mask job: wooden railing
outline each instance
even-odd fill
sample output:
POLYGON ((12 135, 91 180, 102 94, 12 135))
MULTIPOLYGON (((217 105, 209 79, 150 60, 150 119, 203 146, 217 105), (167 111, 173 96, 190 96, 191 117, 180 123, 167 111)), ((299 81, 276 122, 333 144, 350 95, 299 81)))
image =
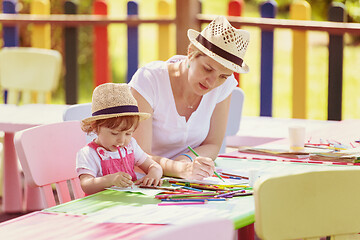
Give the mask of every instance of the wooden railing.
MULTIPOLYGON (((124 17, 113 17, 98 15, 86 15, 60 14, 44 15, 22 14, 0 14, 0 23, 4 26, 9 26, 33 24, 39 25, 44 24, 59 25, 65 28, 77 28, 83 26, 107 26, 110 24, 125 24, 129 27, 137 27, 141 24, 176 25, 176 50, 178 54, 186 54, 188 42, 186 31, 190 28, 201 31, 201 24, 209 22, 214 19, 214 15, 208 15, 200 14, 200 6, 197 0, 176 0, 176 18, 164 16, 148 19, 140 18, 136 15, 124 17)), ((264 32, 271 32, 275 29, 288 29, 299 32, 314 31, 319 31, 326 32, 331 36, 342 36, 346 33, 354 35, 360 35, 360 23, 354 23, 334 22, 326 21, 292 20, 265 18, 256 18, 228 16, 228 20, 236 27, 242 27, 246 26, 259 28, 264 32)), ((329 109, 328 119, 335 120, 341 120, 341 93, 335 97, 329 92, 329 101, 333 101, 338 102, 330 106, 340 106, 334 109, 329 109), (333 111, 333 116, 329 113, 333 111)), ((298 102, 299 106, 293 106, 294 109, 302 108, 305 104, 304 95, 293 101, 298 102)), ((266 116, 271 116, 272 104, 263 107, 265 110, 259 114, 266 116)), ((272 98, 272 93, 266 92, 261 92, 262 97, 269 95, 269 97, 265 98, 264 102, 271 102, 272 98)), ((298 114, 295 109, 294 118, 307 118, 304 114, 305 110, 301 110, 298 114)), ((264 79, 264 81, 270 81, 272 85, 272 75, 270 79, 264 79)), ((75 103, 73 100, 67 103, 75 103)), ((133 51, 129 48, 128 51, 133 51)))
MULTIPOLYGON (((307 31, 320 31, 327 32, 330 34, 342 34, 347 33, 356 35, 360 35, 360 23, 351 23, 333 22, 325 21, 297 20, 279 19, 263 18, 241 17, 236 17, 228 16, 227 19, 236 27, 248 26, 253 27, 257 27, 263 30, 273 30, 277 28, 281 28, 294 30, 307 31)), ((202 23, 210 23, 215 16, 209 15, 198 14, 197 19, 202 23)))
POLYGON ((121 18, 115 17, 96 15, 69 15, 71 14, 64 15, 60 14, 46 15, 20 14, 0 14, 0 23, 6 25, 11 25, 22 24, 26 25, 34 23, 37 24, 46 24, 66 26, 74 26, 78 27, 83 26, 91 26, 115 24, 125 24, 129 26, 137 26, 141 24, 147 24, 151 23, 160 24, 168 24, 175 23, 175 19, 171 18, 162 17, 162 18, 157 17, 156 19, 141 19, 137 16, 119 17, 121 18))

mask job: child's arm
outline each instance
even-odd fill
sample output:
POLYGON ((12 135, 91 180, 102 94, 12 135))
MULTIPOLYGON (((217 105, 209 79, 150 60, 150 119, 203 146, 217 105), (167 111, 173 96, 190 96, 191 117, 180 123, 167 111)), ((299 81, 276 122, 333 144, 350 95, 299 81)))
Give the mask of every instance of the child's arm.
POLYGON ((157 186, 161 186, 162 182, 161 178, 163 174, 163 172, 161 166, 156 162, 149 157, 147 157, 145 161, 140 165, 139 164, 139 168, 143 170, 146 174, 142 179, 137 180, 135 184, 139 184, 145 186, 152 186, 150 185, 157 186))
POLYGON ((106 188, 113 186, 123 187, 127 187, 132 186, 133 182, 131 181, 132 177, 128 174, 123 172, 116 172, 118 173, 110 174, 100 177, 95 177, 89 174, 83 174, 79 176, 80 180, 81 186, 84 192, 89 195, 103 190, 106 188))

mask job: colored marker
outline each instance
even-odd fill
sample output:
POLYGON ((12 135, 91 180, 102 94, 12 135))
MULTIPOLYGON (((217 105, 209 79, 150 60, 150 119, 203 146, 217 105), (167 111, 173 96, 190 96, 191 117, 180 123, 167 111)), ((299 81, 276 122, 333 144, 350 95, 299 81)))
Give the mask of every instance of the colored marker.
MULTIPOLYGON (((188 148, 196 157, 200 157, 199 156, 191 147, 192 146, 188 146, 188 148)), ((218 178, 224 182, 226 181, 215 171, 214 172, 214 173, 218 178)))

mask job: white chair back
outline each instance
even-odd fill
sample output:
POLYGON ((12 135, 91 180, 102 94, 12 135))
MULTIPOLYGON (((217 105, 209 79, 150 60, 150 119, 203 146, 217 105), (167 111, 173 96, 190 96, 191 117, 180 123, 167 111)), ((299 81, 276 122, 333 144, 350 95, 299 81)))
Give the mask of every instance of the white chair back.
POLYGON ((239 130, 240 126, 241 119, 243 106, 244 98, 244 94, 243 90, 238 87, 234 89, 232 93, 229 111, 227 126, 224 139, 221 148, 219 152, 219 154, 225 153, 226 145, 226 137, 228 136, 232 136, 236 135, 239 130))
MULTIPOLYGON (((91 116, 91 103, 83 103, 81 104, 75 104, 70 106, 64 111, 63 116, 63 120, 66 121, 72 121, 76 120, 81 121, 81 120, 91 116)), ((86 135, 86 142, 88 143, 92 141, 96 136, 97 135, 93 134, 91 135, 86 135)))
POLYGON ((7 47, 0 50, 0 85, 3 89, 8 91, 7 99, 7 103, 14 104, 19 104, 20 100, 23 104, 36 103, 47 103, 50 93, 55 90, 58 84, 61 70, 62 60, 61 54, 56 50, 36 48, 26 47, 7 47))

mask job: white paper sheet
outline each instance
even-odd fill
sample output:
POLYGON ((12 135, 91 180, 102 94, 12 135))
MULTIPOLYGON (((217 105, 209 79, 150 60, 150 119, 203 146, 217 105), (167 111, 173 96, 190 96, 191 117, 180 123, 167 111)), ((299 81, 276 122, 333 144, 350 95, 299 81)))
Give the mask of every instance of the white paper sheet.
MULTIPOLYGON (((132 187, 123 188, 114 186, 110 188, 107 188, 107 189, 119 191, 130 192, 137 192, 150 196, 154 196, 160 193, 160 192, 164 192, 166 190, 158 189, 141 188, 137 185, 135 185, 131 188, 132 187)), ((173 187, 168 187, 171 188, 173 187)), ((174 188, 175 190, 175 187, 174 188)))

